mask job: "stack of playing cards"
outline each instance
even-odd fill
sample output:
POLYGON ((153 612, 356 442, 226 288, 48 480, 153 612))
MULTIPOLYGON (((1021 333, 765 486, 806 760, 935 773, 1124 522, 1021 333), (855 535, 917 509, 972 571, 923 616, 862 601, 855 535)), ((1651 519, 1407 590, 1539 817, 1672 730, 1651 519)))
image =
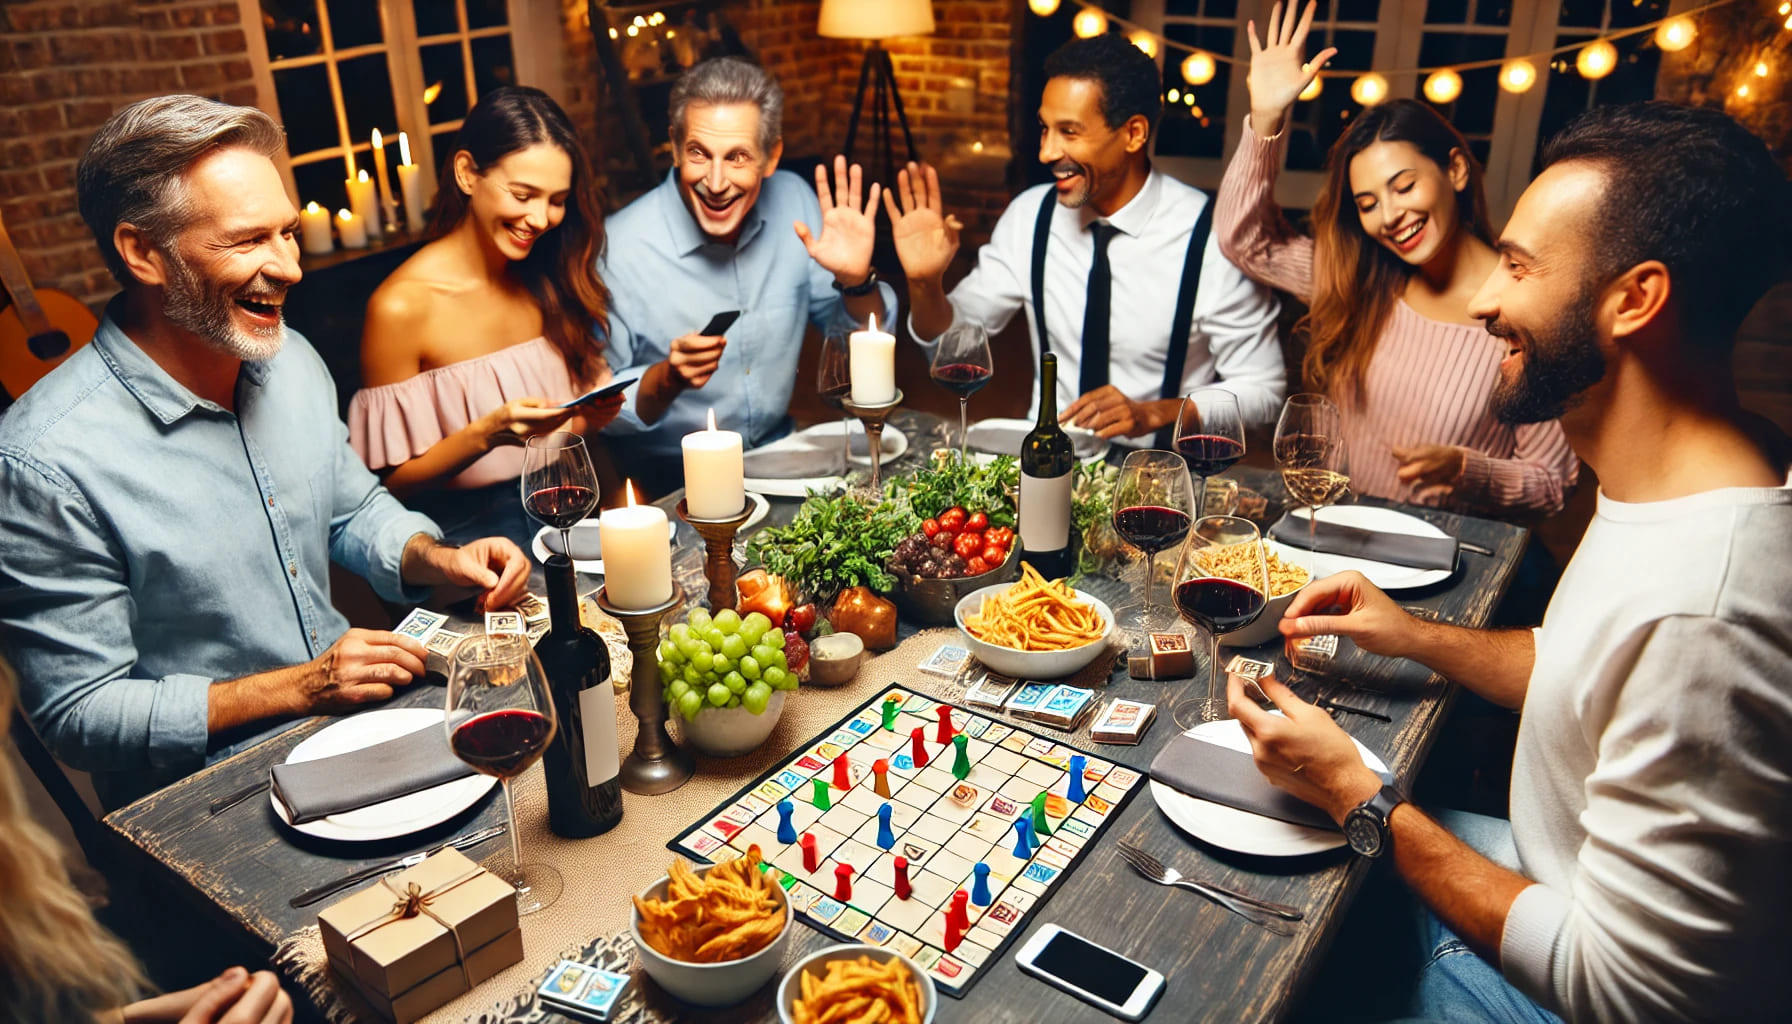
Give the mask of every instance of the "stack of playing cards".
POLYGON ((447 615, 421 608, 412 610, 395 629, 396 633, 414 638, 424 643, 427 652, 448 657, 454 648, 467 634, 446 629, 447 615))
POLYGON ((969 656, 969 650, 963 647, 951 644, 944 644, 918 666, 921 671, 950 679, 956 678, 964 666, 969 656))
POLYGON ((1090 735, 1093 740, 1105 743, 1131 745, 1139 743, 1144 733, 1152 722, 1155 714, 1154 704, 1116 698, 1105 707, 1091 728, 1090 735))
POLYGON ((1017 717, 1067 730, 1071 729, 1093 703, 1095 691, 1059 684, 1030 682, 1021 685, 1005 704, 1005 709, 1017 717))
POLYGON ((554 1011, 582 1020, 607 1021, 630 980, 628 975, 605 971, 577 961, 561 960, 538 990, 541 1003, 554 1011))
POLYGON ((964 703, 970 706, 993 710, 1001 710, 1017 688, 1018 683, 1016 679, 988 671, 981 671, 968 688, 963 699, 964 703))

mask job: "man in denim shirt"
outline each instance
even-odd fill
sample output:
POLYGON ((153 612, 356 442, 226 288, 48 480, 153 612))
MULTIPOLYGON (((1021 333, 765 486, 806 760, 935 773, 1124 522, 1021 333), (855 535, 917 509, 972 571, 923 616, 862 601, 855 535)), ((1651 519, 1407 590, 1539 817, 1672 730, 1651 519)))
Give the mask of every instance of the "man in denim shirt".
POLYGON ((146 100, 118 113, 99 131, 76 171, 82 213, 123 293, 113 300, 93 342, 43 379, 0 419, 0 629, 21 674, 23 705, 32 724, 62 761, 91 772, 103 802, 113 807, 172 780, 295 717, 346 710, 386 697, 424 672, 424 648, 412 638, 352 628, 330 602, 328 567, 332 558, 364 577, 391 600, 416 601, 421 588, 444 583, 482 588, 488 606, 512 604, 527 584, 528 560, 510 541, 488 537, 462 548, 445 547, 435 524, 392 499, 347 445, 329 374, 311 346, 281 323, 285 290, 298 281, 297 216, 269 156, 282 144, 281 130, 263 113, 186 95, 146 100))

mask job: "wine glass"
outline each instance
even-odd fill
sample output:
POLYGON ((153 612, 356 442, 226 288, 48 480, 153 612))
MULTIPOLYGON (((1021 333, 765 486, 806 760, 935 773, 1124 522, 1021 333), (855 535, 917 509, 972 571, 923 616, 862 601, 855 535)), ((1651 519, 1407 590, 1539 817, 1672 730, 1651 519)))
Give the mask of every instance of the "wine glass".
POLYGON ((845 413, 843 403, 851 392, 849 328, 836 324, 828 328, 823 338, 818 365, 817 386, 819 395, 826 404, 841 413, 844 452, 841 475, 849 473, 851 468, 850 433, 851 417, 845 413))
POLYGON ((932 378, 936 383, 958 395, 961 413, 960 460, 965 461, 968 426, 968 398, 991 381, 993 374, 993 364, 987 332, 981 324, 965 322, 955 324, 940 337, 935 349, 930 370, 932 378))
POLYGON ((552 740, 558 723, 545 672, 525 637, 517 634, 479 634, 462 639, 450 653, 446 693, 446 727, 450 746, 456 756, 479 772, 501 779, 505 797, 512 856, 511 882, 517 887, 518 912, 526 915, 552 904, 560 892, 559 875, 550 865, 522 862, 511 781, 539 760, 552 740))
POLYGON ((1202 479, 1202 487, 1195 508, 1198 512, 1205 513, 1206 483, 1208 477, 1220 474, 1240 460, 1246 453, 1244 424, 1235 395, 1225 388, 1200 388, 1184 397, 1178 414, 1176 430, 1176 450, 1186 462, 1189 472, 1202 479))
POLYGON ((1273 443, 1275 456, 1285 487, 1296 500, 1309 507, 1309 568, 1317 568, 1316 525, 1319 509, 1342 498, 1349 485, 1348 463, 1340 410, 1328 397, 1316 394, 1296 394, 1287 399, 1277 425, 1273 443))
POLYGON ((1179 703, 1172 712, 1175 723, 1183 730, 1224 717, 1225 700, 1220 682, 1219 637, 1253 623, 1267 604, 1268 578, 1262 542, 1256 526, 1244 518, 1229 516, 1211 516, 1198 519, 1190 529, 1174 576, 1176 605, 1183 619, 1207 632, 1210 639, 1209 683, 1206 699, 1192 698, 1179 703))
POLYGON ((597 479, 582 436, 567 432, 554 432, 530 437, 527 441, 523 471, 519 479, 524 506, 529 515, 545 525, 560 530, 563 552, 571 559, 570 529, 590 514, 598 506, 599 492, 597 479))
POLYGON ((1144 598, 1139 623, 1142 632, 1155 632, 1173 621, 1172 615, 1153 608, 1151 596, 1154 580, 1154 560, 1158 551, 1182 543, 1192 520, 1192 490, 1185 460, 1175 453, 1158 450, 1143 450, 1130 453, 1125 460, 1113 494, 1113 525, 1118 536, 1144 552, 1144 598))

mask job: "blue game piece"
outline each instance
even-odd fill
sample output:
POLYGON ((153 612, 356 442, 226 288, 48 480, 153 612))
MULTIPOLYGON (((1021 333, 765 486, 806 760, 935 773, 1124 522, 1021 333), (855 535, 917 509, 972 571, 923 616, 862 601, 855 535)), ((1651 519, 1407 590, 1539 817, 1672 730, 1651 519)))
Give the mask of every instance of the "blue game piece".
POLYGON ((990 868, 988 864, 979 861, 974 867, 974 881, 970 897, 971 903, 982 908, 991 905, 992 899, 988 883, 990 868))
POLYGON ((893 806, 888 802, 884 802, 878 812, 879 823, 877 845, 887 851, 893 849, 895 843, 895 839, 892 828, 892 820, 893 806))
POLYGON ((1015 821, 1014 827, 1017 837, 1013 853, 1015 857, 1025 860, 1031 858, 1033 854, 1032 838, 1032 825, 1029 818, 1022 816, 1015 821))
POLYGON ((798 837, 791 820, 793 805, 789 799, 781 799, 776 806, 780 817, 777 833, 777 838, 780 843, 786 844, 795 843, 798 837))
POLYGON ((1071 756, 1070 762, 1067 799, 1073 803, 1081 803, 1086 795, 1084 788, 1084 773, 1086 766, 1086 756, 1078 754, 1071 756))

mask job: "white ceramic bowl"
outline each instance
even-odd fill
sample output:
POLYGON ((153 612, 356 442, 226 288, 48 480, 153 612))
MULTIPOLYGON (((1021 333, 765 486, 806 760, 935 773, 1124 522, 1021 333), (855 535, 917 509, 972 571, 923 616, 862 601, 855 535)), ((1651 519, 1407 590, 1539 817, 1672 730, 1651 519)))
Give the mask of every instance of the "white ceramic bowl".
POLYGON ((718 708, 708 705, 689 722, 675 712, 672 716, 691 745, 706 756, 723 758, 741 756, 754 750, 764 743, 781 718, 786 692, 774 690, 765 711, 755 716, 743 706, 734 708, 718 708))
POLYGON ((1059 651, 1030 652, 983 642, 964 629, 965 615, 978 611, 985 597, 992 597, 1013 585, 1004 583, 982 588, 968 594, 958 602, 954 612, 954 620, 972 654, 986 667, 998 673, 1025 680, 1046 680, 1063 678, 1077 673, 1108 651, 1115 629, 1115 618, 1112 609, 1100 599, 1080 590, 1073 591, 1077 598, 1094 606, 1106 625, 1101 638, 1083 646, 1059 651))
POLYGON ((854 633, 838 632, 811 640, 809 669, 811 685, 829 687, 842 685, 855 677, 866 653, 864 642, 854 633))
MULTIPOLYGON (((1279 633, 1277 625, 1296 594, 1300 593, 1307 584, 1279 596, 1271 598, 1258 618, 1243 628, 1220 638, 1220 646, 1235 647, 1252 647, 1278 639, 1279 633)), ((1308 584, 1312 580, 1309 574, 1308 584)))
MULTIPOLYGON (((671 959, 659 953, 646 943, 640 934, 638 910, 630 909, 630 925, 642 966, 648 975, 670 994, 686 1002, 701 1006, 727 1006, 742 1002, 778 973, 794 926, 792 907, 782 889, 774 884, 771 891, 783 906, 784 927, 777 937, 763 949, 743 959, 713 963, 692 963, 671 959)), ((638 894, 644 899, 664 899, 670 880, 668 875, 638 894)), ((708 866, 693 869, 701 876, 714 867, 708 866)))
POLYGON ((777 1005, 780 1021, 784 1024, 796 1024, 791 1011, 801 994, 800 977, 806 973, 825 978, 827 964, 837 960, 856 961, 861 954, 875 961, 898 961, 904 965, 916 982, 919 992, 923 1024, 933 1024, 939 1000, 933 981, 915 962, 891 949, 866 944, 848 944, 829 947, 818 951, 801 960, 786 973, 778 988, 777 1005))

